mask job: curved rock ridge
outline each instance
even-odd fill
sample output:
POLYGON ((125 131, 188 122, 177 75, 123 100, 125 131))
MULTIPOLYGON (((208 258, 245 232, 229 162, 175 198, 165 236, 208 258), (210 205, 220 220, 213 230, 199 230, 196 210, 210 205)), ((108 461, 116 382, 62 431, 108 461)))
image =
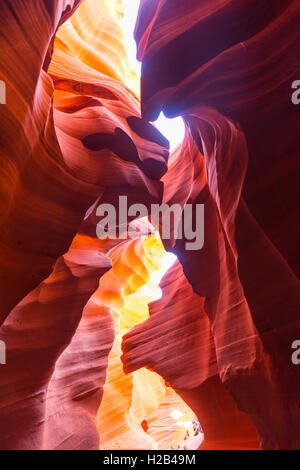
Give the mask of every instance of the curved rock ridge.
POLYGON ((166 397, 167 388, 161 378, 152 371, 142 368, 132 373, 125 369, 124 373, 120 357, 122 353, 121 348, 122 337, 130 330, 149 316, 148 304, 160 295, 160 289, 152 275, 163 268, 163 262, 166 254, 157 235, 152 235, 144 239, 133 240, 112 249, 108 254, 112 261, 113 268, 101 278, 99 293, 104 306, 112 309, 115 321, 116 335, 113 347, 110 353, 103 398, 98 415, 98 423, 101 440, 101 449, 148 449, 169 448, 173 440, 183 441, 186 429, 175 426, 174 432, 170 433, 169 440, 159 433, 146 433, 141 424, 147 420, 149 415, 158 410, 164 399, 164 406, 161 413, 164 417, 170 415, 175 405, 184 410, 184 414, 192 421, 193 413, 175 393, 170 388, 166 397), (169 445, 165 447, 167 441, 169 445))
POLYGON ((0 329, 0 339, 6 343, 6 365, 1 367, 0 415, 1 425, 5 431, 1 434, 0 449, 97 448, 99 439, 96 426, 90 416, 94 406, 94 421, 101 396, 101 387, 104 383, 107 358, 114 336, 114 328, 109 310, 97 305, 97 298, 92 296, 97 290, 100 277, 111 268, 110 260, 104 255, 113 245, 79 234, 74 240, 68 252, 58 260, 51 275, 29 294, 16 306, 0 329))
MULTIPOLYGON (((2 218, 0 239, 1 261, 1 286, 0 290, 1 310, 1 322, 20 300, 50 274, 57 259, 67 251, 87 211, 103 194, 108 187, 115 194, 133 189, 137 190, 138 198, 159 200, 161 193, 160 177, 167 171, 168 148, 165 140, 155 141, 148 139, 149 123, 141 120, 139 102, 132 92, 121 83, 80 62, 76 54, 77 43, 71 39, 66 44, 59 38, 49 69, 53 81, 43 68, 55 33, 61 22, 69 17, 79 2, 67 1, 43 2, 34 0, 27 9, 22 1, 5 2, 3 14, 6 20, 1 26, 1 79, 7 84, 7 105, 1 107, 0 113, 2 165, 1 180, 1 198, 2 218), (140 121, 140 129, 137 135, 126 120, 133 116, 140 121), (54 103, 54 117, 52 104, 54 88, 56 88, 54 103), (15 40, 14 44, 9 39, 13 33, 15 40), (21 45, 16 50, 13 44, 21 45)), ((90 34, 81 40, 89 50, 91 66, 100 66, 96 47, 89 46, 90 34)), ((87 28, 91 5, 90 1, 74 19, 75 27, 83 16, 83 24, 87 28)), ((60 38, 68 39, 68 25, 59 34, 60 38)), ((125 54, 123 68, 127 68, 125 54)), ((108 8, 107 2, 103 2, 103 7, 108 8)), ((113 61, 109 55, 107 61, 113 61)))
POLYGON ((239 411, 232 398, 220 381, 215 346, 208 317, 204 310, 204 300, 195 293, 184 275, 180 264, 177 260, 164 277, 161 284, 162 292, 162 298, 150 304, 149 308, 150 318, 132 329, 123 337, 123 358, 125 371, 129 373, 143 367, 149 367, 162 376, 167 383, 176 391, 197 415, 204 432, 204 440, 201 444, 201 449, 259 448, 255 427, 247 416, 239 411))
POLYGON ((193 288, 205 301, 205 310, 210 320, 221 380, 234 399, 239 409, 247 413, 258 430, 261 445, 266 449, 299 448, 299 439, 289 431, 299 426, 300 415, 296 410, 300 384, 296 368, 291 360, 291 346, 300 329, 298 315, 300 297, 298 248, 299 228, 297 223, 299 192, 296 180, 299 176, 297 135, 299 126, 299 112, 291 99, 293 82, 300 74, 300 63, 298 58, 300 5, 294 0, 268 2, 233 1, 189 2, 164 0, 150 3, 144 0, 141 4, 135 32, 142 66, 142 113, 145 118, 154 119, 162 109, 169 116, 182 115, 199 150, 204 156, 201 182, 192 186, 192 203, 205 203, 205 245, 201 252, 187 252, 181 243, 175 244, 174 249, 193 288))
MULTIPOLYGON (((102 399, 108 361, 108 356, 113 344, 115 332, 111 310, 102 305, 97 286, 82 310, 82 316, 71 342, 58 359, 55 365, 55 370, 48 387, 46 398, 46 418, 45 431, 43 437, 43 448, 53 450, 83 450, 90 449, 99 450, 99 433, 97 427, 97 413, 102 399)), ((93 258, 95 260, 97 253, 93 252, 93 258)))
MULTIPOLYGON (((49 235, 49 225, 51 218, 47 218, 47 206, 41 195, 49 193, 49 166, 52 170, 52 181, 56 181, 57 191, 56 195, 52 192, 52 204, 60 205, 57 199, 59 190, 68 187, 68 181, 59 185, 59 163, 62 159, 61 152, 55 135, 51 105, 53 86, 51 80, 42 68, 46 57, 50 41, 66 11, 72 12, 78 1, 70 0, 47 2, 34 0, 28 5, 21 1, 6 1, 2 6, 2 14, 5 21, 1 22, 0 57, 0 79, 6 84, 6 105, 0 108, 1 142, 1 213, 0 264, 0 291, 1 307, 0 318, 2 322, 13 306, 50 274, 56 258, 66 250, 66 242, 60 235, 60 226, 53 230, 53 236, 49 235), (39 191, 44 202, 37 202, 39 191), (38 42, 31 36, 34 31, 38 42)), ((70 216, 66 213, 57 222, 59 223, 70 216)))

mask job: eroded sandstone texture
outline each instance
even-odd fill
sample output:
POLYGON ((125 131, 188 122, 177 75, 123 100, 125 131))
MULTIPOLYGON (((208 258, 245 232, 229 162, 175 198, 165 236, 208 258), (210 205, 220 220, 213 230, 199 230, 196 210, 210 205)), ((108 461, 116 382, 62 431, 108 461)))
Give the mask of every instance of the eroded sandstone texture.
MULTIPOLYGON (((174 441, 154 426, 177 407, 188 418, 196 413, 205 434, 199 449, 300 449, 300 368, 291 361, 293 341, 300 338, 299 237, 299 107, 292 103, 292 82, 299 79, 300 9, 299 0, 200 0, 141 0, 135 34, 142 67, 141 94, 139 98, 138 79, 128 62, 121 23, 122 0, 7 0, 1 4, 0 35, 0 79, 6 84, 6 105, 0 105, 0 196, 1 218, 0 241, 0 340, 6 344, 6 365, 0 365, 0 449, 8 449, 144 449, 166 448, 174 441), (117 203, 119 195, 126 195, 131 203, 154 203, 205 205, 205 244, 201 250, 187 251, 185 240, 176 240, 175 233, 161 244, 158 234, 134 241, 115 237, 101 242, 96 235, 98 203, 117 203), (162 110, 170 117, 182 115, 187 131, 182 145, 169 155, 169 143, 151 123, 162 110), (175 253, 178 259, 161 280, 162 296, 151 276, 160 268, 167 250, 175 253)), ((183 439, 182 431, 175 431, 176 439, 183 439)), ((150 226, 142 219, 140 227, 150 226)))

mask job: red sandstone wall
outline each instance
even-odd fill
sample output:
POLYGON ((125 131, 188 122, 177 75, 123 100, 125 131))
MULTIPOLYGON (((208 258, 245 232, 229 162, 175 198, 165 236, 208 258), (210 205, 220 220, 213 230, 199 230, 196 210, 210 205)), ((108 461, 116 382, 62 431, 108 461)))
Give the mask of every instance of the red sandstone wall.
MULTIPOLYGON (((87 5, 73 0, 40 1, 7 0, 2 7, 0 26, 0 77, 7 85, 7 104, 0 107, 1 151, 0 196, 2 220, 0 234, 0 338, 7 344, 7 364, 0 369, 1 449, 97 449, 102 429, 96 418, 102 397, 109 355, 115 334, 112 313, 98 300, 100 278, 111 267, 107 253, 119 240, 103 243, 96 239, 96 207, 99 202, 116 202, 119 194, 127 194, 131 202, 149 204, 153 202, 205 204, 205 245, 201 251, 186 251, 185 241, 163 240, 166 249, 175 252, 179 260, 162 280, 163 298, 150 304, 150 317, 123 336, 123 361, 126 374, 147 366, 168 382, 196 413, 206 434, 201 449, 236 448, 299 449, 299 371, 291 360, 291 343, 299 337, 299 174, 298 142, 299 110, 291 101, 291 83, 300 77, 298 53, 300 8, 298 0, 228 1, 142 0, 135 32, 142 66, 141 105, 135 89, 136 81, 127 62, 119 21, 119 1, 113 7, 104 0, 98 6, 110 19, 91 34, 82 33, 88 28, 91 12, 87 5), (168 143, 150 123, 163 109, 168 116, 183 116, 187 127, 184 143, 169 158, 168 143), (101 29, 114 32, 109 50, 100 56, 98 50, 105 48, 105 39, 98 40, 101 29)), ((131 267, 138 270, 138 262, 131 267)))

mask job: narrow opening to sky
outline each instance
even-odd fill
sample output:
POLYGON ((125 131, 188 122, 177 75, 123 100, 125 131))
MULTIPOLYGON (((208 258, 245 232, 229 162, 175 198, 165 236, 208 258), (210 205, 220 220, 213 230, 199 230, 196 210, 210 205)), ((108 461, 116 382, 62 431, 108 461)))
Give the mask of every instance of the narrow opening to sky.
MULTIPOLYGON (((140 78, 141 74, 141 63, 136 59, 137 49, 134 37, 134 30, 140 2, 140 0, 123 0, 124 12, 125 15, 123 24, 126 40, 127 53, 132 66, 140 78)), ((170 119, 166 118, 162 112, 155 123, 155 124, 163 135, 169 140, 171 152, 173 150, 183 141, 185 132, 185 127, 181 117, 170 119)))

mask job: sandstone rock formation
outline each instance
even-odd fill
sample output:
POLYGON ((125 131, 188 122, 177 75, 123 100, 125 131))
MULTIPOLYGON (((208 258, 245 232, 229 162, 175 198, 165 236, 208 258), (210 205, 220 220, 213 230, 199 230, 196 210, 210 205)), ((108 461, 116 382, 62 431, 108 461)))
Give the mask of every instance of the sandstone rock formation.
POLYGON ((291 85, 299 73, 299 62, 296 58, 299 45, 299 5, 297 1, 253 2, 187 2, 166 0, 152 3, 142 0, 136 30, 140 58, 143 62, 142 87, 142 111, 145 118, 154 119, 162 109, 170 116, 182 114, 205 163, 200 181, 191 186, 191 201, 205 203, 205 226, 206 242, 203 250, 197 253, 186 252, 180 244, 174 247, 185 273, 195 292, 205 298, 205 310, 209 318, 215 345, 220 379, 234 399, 239 409, 249 416, 258 431, 261 445, 266 448, 299 448, 298 438, 289 430, 299 428, 298 398, 299 390, 299 375, 290 358, 291 345, 299 330, 298 310, 300 297, 296 239, 300 238, 297 220, 299 194, 295 178, 299 173, 297 137, 299 125, 299 111, 291 102, 291 85), (196 53, 192 45, 196 43, 198 47, 196 53))
POLYGON ((141 0, 135 35, 142 64, 141 94, 137 77, 129 64, 122 27, 122 0, 7 0, 2 6, 0 25, 0 77, 7 89, 6 105, 0 105, 1 153, 0 194, 2 220, 0 232, 0 338, 6 345, 6 365, 0 365, 0 449, 151 449, 162 449, 184 440, 185 429, 171 417, 176 409, 188 423, 196 414, 205 432, 197 442, 199 449, 299 449, 299 371, 291 359, 291 345, 300 335, 299 311, 300 303, 298 242, 299 238, 299 161, 298 157, 299 109, 291 99, 293 81, 300 78, 299 47, 300 6, 298 0, 215 0, 196 2, 189 0, 141 0), (191 205, 194 225, 197 205, 204 205, 204 248, 188 251, 185 238, 177 240, 178 220, 173 223, 171 237, 164 238, 161 228, 144 219, 132 222, 150 234, 136 240, 123 239, 129 228, 118 224, 115 236, 102 240, 96 238, 97 206, 102 203, 118 204, 119 195, 126 195, 130 203, 191 205), (169 144, 152 123, 162 110, 170 117, 183 116, 186 129, 184 142, 169 156, 169 144), (166 270, 166 251, 175 253, 178 259, 166 270))

